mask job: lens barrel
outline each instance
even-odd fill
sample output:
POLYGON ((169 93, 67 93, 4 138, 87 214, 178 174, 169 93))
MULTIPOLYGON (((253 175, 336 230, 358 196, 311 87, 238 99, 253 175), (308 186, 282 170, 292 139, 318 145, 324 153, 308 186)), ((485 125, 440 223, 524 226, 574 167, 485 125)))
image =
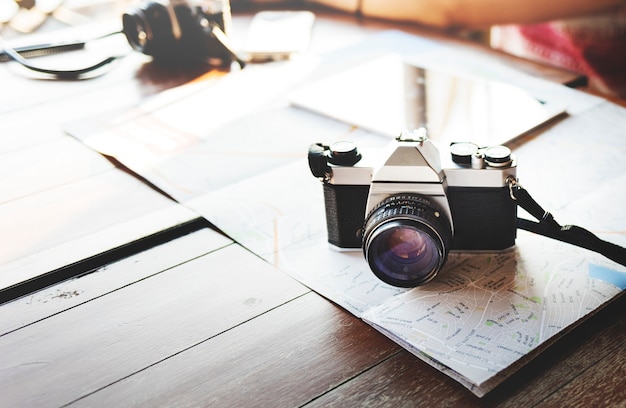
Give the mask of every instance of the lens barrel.
POLYGON ((444 265, 448 254, 452 233, 449 221, 428 198, 415 193, 402 193, 390 196, 377 205, 366 219, 363 237, 363 249, 366 260, 374 274, 383 281, 394 286, 405 287, 413 287, 421 285, 433 279, 444 265))
POLYGON ((148 33, 149 27, 141 11, 131 13, 126 13, 122 16, 123 26, 123 31, 130 45, 136 50, 142 52, 148 40, 148 33))

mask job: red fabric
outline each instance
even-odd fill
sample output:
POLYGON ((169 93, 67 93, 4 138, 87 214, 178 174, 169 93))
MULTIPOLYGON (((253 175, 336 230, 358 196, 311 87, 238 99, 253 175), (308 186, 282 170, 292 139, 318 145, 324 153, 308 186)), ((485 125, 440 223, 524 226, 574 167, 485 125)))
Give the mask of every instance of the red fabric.
POLYGON ((576 71, 588 75, 591 85, 606 93, 626 99, 626 6, 612 14, 555 22, 518 26, 507 26, 501 32, 498 47, 518 55, 576 71), (509 46, 508 41, 514 42, 515 46, 509 46), (517 34, 513 34, 510 30, 517 30, 517 34))

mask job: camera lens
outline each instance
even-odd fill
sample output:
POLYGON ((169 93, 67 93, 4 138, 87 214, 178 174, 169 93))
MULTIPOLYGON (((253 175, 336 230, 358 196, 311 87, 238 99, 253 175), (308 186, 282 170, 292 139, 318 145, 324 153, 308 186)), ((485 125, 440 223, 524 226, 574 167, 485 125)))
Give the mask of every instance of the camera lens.
POLYGON ((155 1, 148 1, 130 10, 122 16, 123 31, 130 45, 136 50, 159 59, 169 59, 181 55, 185 48, 178 43, 178 38, 181 34, 173 26, 185 25, 181 22, 183 14, 189 14, 189 8, 185 6, 166 5, 155 1))
POLYGON ((142 12, 126 13, 122 16, 123 26, 123 31, 130 45, 135 49, 142 53, 148 39, 148 33, 149 27, 143 17, 143 13, 142 12))
POLYGON ((366 222, 363 239, 363 251, 370 267, 376 276, 388 284, 403 287, 414 287, 430 281, 442 268, 449 252, 448 247, 452 234, 450 224, 445 215, 436 210, 434 205, 425 197, 414 194, 398 194, 385 199, 372 211, 366 222))

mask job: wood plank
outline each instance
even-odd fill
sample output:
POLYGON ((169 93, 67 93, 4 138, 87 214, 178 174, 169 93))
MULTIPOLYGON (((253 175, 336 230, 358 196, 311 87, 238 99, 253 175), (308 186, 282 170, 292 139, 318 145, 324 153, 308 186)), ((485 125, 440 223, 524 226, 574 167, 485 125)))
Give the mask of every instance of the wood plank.
POLYGON ((11 201, 0 206, 0 218, 2 225, 0 232, 0 288, 6 288, 42 274, 138 239, 150 234, 196 218, 196 214, 151 189, 141 182, 117 169, 113 168, 100 174, 11 201))
MULTIPOLYGON (((39 116, 36 108, 10 115, 0 115, 1 120, 0 129, 0 154, 6 157, 8 153, 19 152, 20 150, 62 138, 66 136, 56 125, 53 121, 45 120, 39 116), (34 124, 32 118, 38 118, 34 124)), ((0 76, 2 81, 9 81, 4 76, 0 76)))
POLYGON ((452 379, 421 361, 407 351, 403 351, 343 385, 306 405, 306 407, 332 407, 357 406, 380 407, 453 406, 472 406, 462 404, 458 401, 464 397, 470 402, 479 400, 469 391, 452 379))
MULTIPOLYGON (((308 292, 306 288, 239 246, 231 245, 118 290, 0 337, 0 349, 3 355, 0 370, 0 392, 4 406, 58 406, 68 403, 188 349, 308 292)), ((219 350, 220 354, 226 353, 226 347, 219 350)), ((125 265, 132 269, 138 265, 125 265)), ((265 350, 271 345, 263 344, 265 350)))
POLYGON ((115 167, 103 157, 74 139, 64 136, 0 156, 0 204, 27 196, 45 190, 60 186, 101 173, 115 167))
POLYGON ((178 265, 231 244, 232 241, 216 231, 206 228, 144 251, 135 255, 105 266, 90 274, 66 281, 5 304, 0 307, 0 336, 54 315, 83 304, 146 278, 174 267, 178 265))
POLYGON ((568 407, 622 407, 626 406, 626 348, 623 334, 625 325, 622 325, 622 340, 618 347, 614 348, 600 361, 592 367, 586 367, 581 363, 573 367, 579 374, 575 379, 557 390, 543 402, 543 406, 554 406, 563 405, 564 400, 568 402, 568 407))
POLYGON ((122 405, 165 406, 282 407, 300 406, 377 364, 400 350, 398 346, 361 321, 314 293, 310 293, 207 341, 107 387, 78 401, 72 406, 118 406, 122 405))

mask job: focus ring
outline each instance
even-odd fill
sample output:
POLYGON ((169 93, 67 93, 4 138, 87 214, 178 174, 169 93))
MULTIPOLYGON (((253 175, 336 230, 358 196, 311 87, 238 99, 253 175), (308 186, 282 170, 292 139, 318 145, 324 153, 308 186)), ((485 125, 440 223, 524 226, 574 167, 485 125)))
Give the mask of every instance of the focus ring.
POLYGON ((426 197, 412 193, 399 193, 382 200, 369 214, 365 222, 362 246, 365 257, 375 275, 385 282, 399 287, 414 287, 427 282, 435 276, 443 266, 447 257, 452 233, 449 220, 426 197))

